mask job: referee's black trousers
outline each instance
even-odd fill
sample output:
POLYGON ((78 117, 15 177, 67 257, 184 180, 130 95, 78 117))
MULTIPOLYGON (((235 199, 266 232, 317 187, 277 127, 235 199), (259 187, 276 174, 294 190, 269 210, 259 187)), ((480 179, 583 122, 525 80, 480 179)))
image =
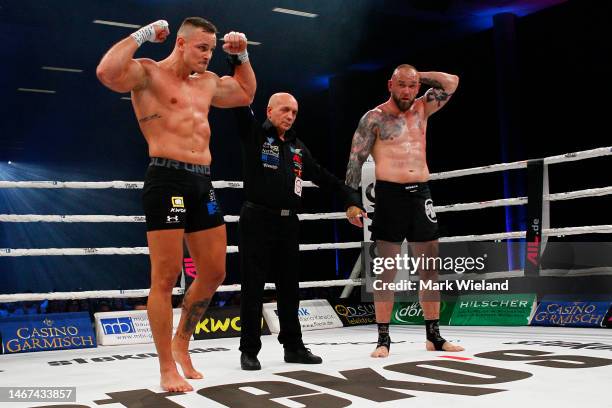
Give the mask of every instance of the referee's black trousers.
POLYGON ((298 317, 299 297, 299 221, 296 215, 282 216, 265 210, 242 206, 239 223, 239 252, 241 276, 241 297, 240 310, 241 330, 240 351, 256 355, 261 349, 262 302, 266 278, 275 278, 278 316, 280 324, 280 331, 278 339, 285 349, 294 350, 303 347, 301 329, 298 317))

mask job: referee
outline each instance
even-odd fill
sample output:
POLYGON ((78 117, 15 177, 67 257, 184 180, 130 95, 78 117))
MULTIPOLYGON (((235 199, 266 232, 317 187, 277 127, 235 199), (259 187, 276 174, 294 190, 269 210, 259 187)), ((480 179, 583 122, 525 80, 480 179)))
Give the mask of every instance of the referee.
POLYGON ((267 275, 274 266, 277 270, 276 279, 277 307, 280 324, 279 342, 284 345, 284 362, 308 364, 318 364, 322 362, 321 358, 311 353, 303 344, 300 323, 298 318, 299 296, 299 223, 296 213, 301 206, 302 194, 302 179, 311 180, 326 192, 337 191, 345 202, 345 208, 350 208, 354 214, 362 207, 359 195, 331 173, 318 164, 292 128, 298 112, 298 104, 295 98, 287 93, 276 93, 270 98, 267 109, 267 120, 262 124, 256 121, 250 108, 235 108, 239 123, 246 200, 241 210, 239 225, 239 250, 241 274, 241 366, 243 370, 261 370, 261 365, 257 358, 261 345, 262 298, 267 275))

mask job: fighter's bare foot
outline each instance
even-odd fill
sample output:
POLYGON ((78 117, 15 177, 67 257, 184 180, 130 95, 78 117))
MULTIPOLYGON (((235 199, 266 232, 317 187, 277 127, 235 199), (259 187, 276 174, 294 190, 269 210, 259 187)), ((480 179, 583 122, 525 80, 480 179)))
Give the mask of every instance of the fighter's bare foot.
POLYGON ((388 323, 378 323, 378 331, 379 331, 377 344, 376 345, 376 349, 371 353, 371 357, 376 358, 385 358, 389 356, 391 344, 391 339, 389 335, 388 323))
MULTIPOLYGON (((458 352, 466 350, 462 347, 454 344, 450 342, 446 341, 442 346, 442 351, 453 352, 458 352)), ((426 347, 427 351, 436 351, 434 344, 431 341, 427 340, 426 343, 426 347)))
POLYGON ((385 346, 379 346, 371 353, 371 357, 376 358, 385 358, 389 356, 389 349, 385 346))
POLYGON ((193 391, 193 387, 181 376, 175 368, 174 370, 162 371, 160 385, 163 390, 170 392, 184 392, 193 391))
POLYGON ((195 369, 193 366, 190 355, 187 348, 188 342, 186 344, 180 339, 175 337, 172 342, 172 354, 174 359, 180 366, 185 378, 190 379, 203 379, 203 374, 195 369))

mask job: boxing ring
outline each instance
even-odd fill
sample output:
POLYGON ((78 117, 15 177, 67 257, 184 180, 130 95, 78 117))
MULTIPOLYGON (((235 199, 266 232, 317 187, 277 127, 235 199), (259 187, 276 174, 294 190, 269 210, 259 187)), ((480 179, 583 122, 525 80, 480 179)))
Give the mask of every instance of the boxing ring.
POLYGON ((238 338, 193 341, 190 347, 193 362, 204 374, 204 380, 189 380, 196 392, 170 396, 159 388, 158 364, 153 344, 109 346, 90 349, 55 351, 0 356, 2 386, 76 387, 77 402, 72 405, 10 403, 10 407, 138 407, 307 407, 409 407, 424 408, 453 406, 460 408, 534 406, 567 408, 581 406, 609 407, 609 380, 612 374, 612 335, 602 336, 602 329, 543 328, 524 327, 500 328, 446 327, 444 332, 447 339, 469 347, 465 352, 449 355, 442 352, 426 352, 423 347, 423 327, 393 326, 393 350, 387 359, 373 359, 368 356, 375 344, 375 329, 368 325, 306 332, 304 338, 307 346, 324 359, 323 364, 315 367, 283 363, 280 347, 274 336, 262 336, 262 370, 256 373, 241 371, 239 363, 238 338), (502 361, 499 356, 483 355, 506 352, 524 361, 502 361), (607 350, 574 349, 592 343, 609 346, 607 350), (553 365, 552 357, 565 358, 553 365))
MULTIPOLYGON (((487 406, 512 407, 536 402, 545 407, 573 407, 586 402, 594 406, 612 406, 607 387, 612 376, 612 332, 601 329, 538 327, 446 327, 443 333, 448 340, 467 347, 462 353, 425 352, 423 328, 419 326, 394 326, 392 330, 393 350, 388 359, 373 359, 368 356, 375 344, 375 330, 370 325, 304 332, 304 342, 325 361, 314 368, 284 363, 275 336, 262 336, 263 348, 260 354, 263 370, 256 374, 239 370, 238 338, 192 341, 190 348, 194 365, 204 372, 205 380, 189 380, 197 392, 169 395, 158 388, 158 365, 153 344, 102 346, 98 348, 0 355, 0 387, 37 386, 76 387, 78 402, 65 405, 34 403, 9 403, 13 406, 95 407, 103 405, 133 407, 248 407, 335 407, 404 406, 425 407, 453 405, 459 407, 487 406), (560 383, 575 386, 561 388, 560 383)), ((0 257, 52 256, 147 255, 147 247, 118 247, 74 248, 0 248, 0 257)), ((144 215, 76 215, 0 214, 0 222, 87 223, 143 223, 144 215)), ((1 294, 0 302, 95 298, 126 298, 147 296, 148 289, 69 292, 1 294)), ((53 189, 141 189, 143 182, 0 181, 0 188, 53 189)), ((527 160, 430 174, 431 181, 527 168, 527 160)), ((526 205, 527 196, 478 202, 458 203, 434 207, 436 213, 479 210, 487 208, 526 205)), ((612 233, 612 224, 552 228, 543 224, 542 237, 612 233)), ((612 186, 550 193, 545 182, 544 202, 612 195, 612 186)), ((487 234, 440 237, 440 242, 494 241, 525 238, 525 230, 487 234)), ((612 155, 612 146, 544 158, 544 166, 612 155)), ((300 288, 362 286, 355 268, 349 279, 301 282, 300 288)), ((300 251, 360 248, 361 242, 301 244, 300 251)), ((345 213, 299 214, 300 221, 345 219, 345 213)), ((242 189, 242 181, 214 181, 214 189, 242 189)), ((240 292, 240 285, 223 285, 218 291, 240 292)), ((224 217, 227 223, 237 223, 239 216, 229 215, 224 217)), ((506 271, 510 277, 524 276, 522 271, 506 271)), ((237 246, 228 246, 227 254, 237 253, 237 246)), ((176 287, 173 294, 184 294, 184 287, 176 287)), ((306 181, 304 187, 317 187, 306 181)), ((266 284, 267 289, 274 289, 274 284, 266 284)), ((610 269, 601 272, 612 276, 610 269)))

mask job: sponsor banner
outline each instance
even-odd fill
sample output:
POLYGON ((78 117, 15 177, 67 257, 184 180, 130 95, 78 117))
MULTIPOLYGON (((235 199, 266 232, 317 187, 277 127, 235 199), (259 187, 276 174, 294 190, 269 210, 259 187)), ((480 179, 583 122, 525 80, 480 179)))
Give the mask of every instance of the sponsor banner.
MULTIPOLYGON (((193 334, 195 340, 200 340, 218 338, 239 337, 241 333, 240 316, 240 308, 236 306, 232 307, 216 308, 208 309, 203 317, 196 326, 193 334)), ((272 334, 262 317, 262 334, 267 335, 272 334)))
MULTIPOLYGON (((302 331, 316 330, 321 329, 344 327, 341 321, 327 300, 321 299, 317 300, 310 300, 300 301, 298 311, 298 315, 302 331)), ((267 303, 263 305, 263 315, 267 323, 269 328, 272 333, 279 333, 280 329, 277 307, 277 303, 267 303)))
POLYGON ((76 312, 74 313, 56 313, 40 315, 29 315, 14 317, 0 318, 0 334, 1 344, 0 353, 6 354, 66 349, 89 348, 96 347, 96 341, 88 312, 76 312))
MULTIPOLYGON (((423 312, 420 304, 417 300, 412 302, 395 302, 391 318, 391 324, 410 325, 420 325, 424 324, 423 312)), ((448 325, 456 302, 442 301, 440 303, 440 317, 439 324, 444 325, 448 325)))
POLYGON ((340 300, 334 302, 334 310, 344 326, 348 326, 372 324, 376 323, 375 308, 373 303, 369 302, 344 302, 340 300))
POLYGON ((531 326, 560 326, 583 327, 599 327, 603 325, 607 313, 611 305, 611 302, 567 301, 557 301, 547 300, 540 303, 531 321, 531 326))
MULTIPOLYGON (((134 310, 132 311, 106 312, 102 312, 94 314, 98 344, 103 345, 138 344, 149 343, 154 342, 146 310, 134 310)), ((180 319, 181 309, 173 309, 173 334, 176 330, 180 319)))
POLYGON ((536 304, 536 294, 484 294, 482 295, 463 295, 459 297, 454 307, 450 322, 451 325, 498 326, 525 326, 529 324, 530 318, 534 312, 536 304))

